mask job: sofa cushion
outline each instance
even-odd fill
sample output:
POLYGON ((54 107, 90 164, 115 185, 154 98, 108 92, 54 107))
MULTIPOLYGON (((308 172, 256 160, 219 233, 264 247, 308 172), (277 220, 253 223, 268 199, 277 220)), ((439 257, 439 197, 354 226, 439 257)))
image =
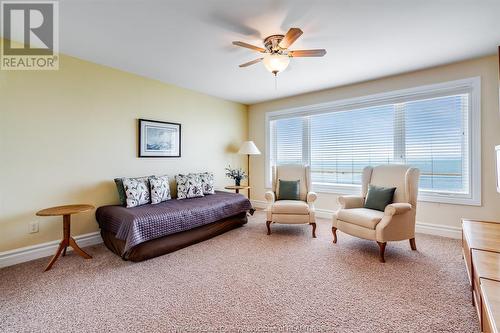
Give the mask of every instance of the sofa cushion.
POLYGON ((150 176, 149 179, 150 188, 151 196, 151 204, 157 204, 164 201, 171 199, 169 180, 168 176, 150 176))
POLYGON ((300 180, 285 180, 279 179, 278 182, 279 192, 278 200, 300 200, 300 180))
POLYGON ((307 203, 303 201, 297 200, 279 200, 274 203, 272 207, 272 213, 279 214, 288 214, 305 215, 309 214, 309 207, 307 203))
POLYGON ((203 194, 205 195, 209 194, 213 194, 215 193, 214 186, 214 174, 210 172, 203 172, 205 173, 200 173, 198 174, 200 178, 202 186, 203 194))
POLYGON ((369 187, 365 204, 364 203, 364 208, 373 209, 381 211, 384 211, 386 206, 393 202, 394 193, 397 187, 384 187, 372 185, 370 183, 369 187))
POLYGON ((175 176, 177 184, 177 199, 179 200, 189 198, 202 197, 204 196, 203 192, 202 183, 200 178, 198 174, 192 174, 184 175, 180 174, 175 176))
POLYGON ((126 196, 123 184, 123 179, 125 178, 115 178, 114 180, 117 190, 119 197, 120 205, 125 206, 126 206, 126 196))
POLYGON ((126 195, 126 208, 134 207, 150 203, 150 196, 149 181, 147 178, 143 179, 139 178, 125 178, 123 181, 124 190, 126 195))
MULTIPOLYGON (((120 178, 115 178, 114 180, 117 190, 119 197, 120 205, 125 206, 127 205, 126 201, 127 197, 125 191, 123 183, 123 179, 124 180, 128 178, 122 177, 120 178)), ((148 177, 138 177, 136 178, 132 178, 135 179, 143 181, 148 179, 148 177)))
POLYGON ((340 209, 337 213, 337 219, 340 220, 363 227, 371 229, 375 229, 376 226, 381 220, 384 216, 384 213, 380 211, 364 208, 356 208, 352 209, 340 209))

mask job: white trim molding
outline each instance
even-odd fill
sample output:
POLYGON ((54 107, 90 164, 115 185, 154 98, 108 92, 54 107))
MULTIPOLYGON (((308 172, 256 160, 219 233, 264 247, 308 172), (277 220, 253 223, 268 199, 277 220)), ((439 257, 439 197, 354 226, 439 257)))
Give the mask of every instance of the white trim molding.
MULTIPOLYGON (((416 232, 419 233, 450 238, 457 239, 461 239, 462 235, 462 231, 460 227, 433 224, 416 221, 416 232)), ((321 218, 327 219, 331 219, 334 212, 333 210, 321 209, 316 209, 316 217, 321 218)), ((254 208, 264 209, 267 207, 267 203, 265 201, 257 200, 250 200, 254 208)))
MULTIPOLYGON (((61 240, 56 240, 31 246, 24 247, 8 251, 0 252, 0 268, 9 266, 37 259, 54 255, 61 240)), ((85 247, 102 243, 103 241, 99 231, 80 235, 74 237, 80 247, 85 247)), ((68 247, 68 251, 72 251, 72 247, 68 247)))
MULTIPOLYGON (((471 77, 464 79, 420 86, 411 88, 327 102, 323 103, 267 112, 265 116, 266 145, 265 154, 265 187, 270 189, 271 177, 272 152, 273 147, 271 134, 273 121, 280 119, 303 117, 334 112, 351 110, 381 105, 403 103, 416 100, 447 96, 451 94, 469 94, 466 132, 468 138, 467 157, 469 177, 467 193, 440 191, 420 191, 418 200, 423 201, 465 205, 481 206, 481 81, 481 77, 471 77)), ((332 184, 313 184, 313 190, 319 193, 350 194, 359 193, 360 186, 356 185, 332 184)), ((310 147, 303 148, 303 163, 310 164, 310 147)), ((304 137, 304 142, 308 141, 310 137, 304 137)))
POLYGON ((416 221, 416 232, 426 234, 445 237, 449 238, 458 239, 462 239, 462 229, 459 227, 450 226, 427 223, 416 221))

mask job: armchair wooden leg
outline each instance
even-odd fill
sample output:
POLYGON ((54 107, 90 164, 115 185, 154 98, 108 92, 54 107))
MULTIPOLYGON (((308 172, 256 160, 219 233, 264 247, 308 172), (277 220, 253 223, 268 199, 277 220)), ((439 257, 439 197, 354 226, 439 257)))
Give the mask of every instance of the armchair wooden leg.
POLYGON ((270 221, 266 221, 267 231, 267 235, 270 235, 271 233, 271 231, 270 226, 272 222, 270 221))
POLYGON ((410 246, 413 251, 416 251, 417 249, 416 245, 415 238, 411 238, 413 239, 409 239, 410 246))
POLYGON ((315 234, 316 228, 316 223, 310 223, 312 226, 312 237, 315 238, 316 238, 316 232, 315 234))
POLYGON ((378 244, 380 249, 380 256, 379 258, 380 262, 385 263, 385 256, 384 258, 385 252, 386 242, 379 242, 377 241, 378 244))
POLYGON ((337 233, 337 229, 336 227, 332 227, 333 241, 333 243, 337 243, 337 236, 336 231, 337 233))

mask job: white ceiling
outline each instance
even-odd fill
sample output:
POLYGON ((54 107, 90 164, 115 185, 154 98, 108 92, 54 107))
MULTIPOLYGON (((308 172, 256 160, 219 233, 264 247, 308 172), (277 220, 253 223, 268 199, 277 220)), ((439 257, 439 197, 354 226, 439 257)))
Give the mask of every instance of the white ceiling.
POLYGON ((347 0, 318 1, 252 0, 176 0, 166 1, 96 0, 92 1, 74 0, 60 0, 60 52, 84 59, 233 101, 249 104, 376 78, 495 53, 500 42, 500 0, 347 0), (260 64, 241 69, 237 65, 258 58, 258 53, 231 45, 232 40, 239 40, 259 45, 265 36, 285 32, 291 27, 299 27, 305 32, 291 49, 326 48, 328 52, 324 58, 310 58, 292 59, 290 67, 279 76, 276 91, 272 75, 260 64))

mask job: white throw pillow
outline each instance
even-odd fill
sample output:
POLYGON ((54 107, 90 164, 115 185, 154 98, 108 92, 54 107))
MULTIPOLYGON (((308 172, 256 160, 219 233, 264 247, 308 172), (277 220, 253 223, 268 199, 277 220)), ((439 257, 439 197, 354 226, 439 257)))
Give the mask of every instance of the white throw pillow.
POLYGON ((214 186, 214 177, 213 173, 209 172, 203 172, 205 173, 200 173, 198 174, 201 180, 202 188, 204 196, 205 195, 209 194, 213 194, 215 193, 214 186))
POLYGON ((201 180, 198 174, 192 174, 184 175, 180 174, 175 176, 177 184, 177 199, 182 199, 200 197, 204 196, 203 191, 201 180))
POLYGON ((164 201, 170 200, 171 198, 168 176, 155 176, 149 177, 150 190, 151 194, 151 204, 157 204, 164 201))
POLYGON ((138 178, 127 178, 123 180, 123 184, 126 196, 126 204, 128 208, 142 205, 150 203, 149 182, 147 178, 140 179, 138 178))

